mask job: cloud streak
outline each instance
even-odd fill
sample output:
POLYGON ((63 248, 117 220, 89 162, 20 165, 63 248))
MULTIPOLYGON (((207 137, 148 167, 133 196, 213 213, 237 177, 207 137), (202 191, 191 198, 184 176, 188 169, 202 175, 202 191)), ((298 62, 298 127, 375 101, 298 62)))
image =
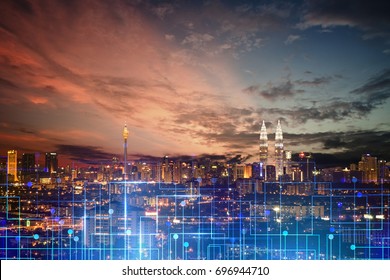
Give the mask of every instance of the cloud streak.
POLYGON ((289 80, 285 81, 284 81, 277 84, 271 83, 271 82, 264 86, 258 85, 254 85, 244 89, 243 92, 249 94, 253 95, 254 94, 269 100, 274 101, 281 99, 291 98, 295 96, 300 93, 304 93, 306 91, 299 89, 295 89, 294 84, 289 80))
POLYGON ((390 4, 386 1, 377 0, 371 1, 358 1, 348 0, 344 1, 330 0, 316 0, 314 1, 306 1, 303 19, 298 25, 299 28, 305 29, 318 26, 324 29, 341 26, 354 27, 361 29, 365 34, 363 38, 370 39, 379 37, 387 40, 390 38, 390 34, 388 31, 390 27, 390 21, 388 15, 390 12, 390 4))

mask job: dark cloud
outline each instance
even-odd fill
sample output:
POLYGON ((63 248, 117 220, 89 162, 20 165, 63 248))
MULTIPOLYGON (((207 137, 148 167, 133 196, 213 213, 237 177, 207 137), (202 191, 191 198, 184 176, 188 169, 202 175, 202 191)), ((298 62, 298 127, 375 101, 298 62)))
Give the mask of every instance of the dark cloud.
MULTIPOLYGON (((327 101, 317 102, 313 102, 312 106, 295 106, 288 108, 264 108, 260 110, 261 112, 276 115, 282 115, 298 124, 304 124, 309 120, 316 121, 331 120, 336 121, 340 121, 352 118, 358 119, 366 117, 380 106, 386 103, 390 96, 390 69, 385 69, 379 73, 375 74, 365 83, 361 86, 350 92, 352 99, 348 100, 340 97, 334 98, 327 101)), ((316 78, 310 81, 302 80, 295 81, 298 85, 315 86, 328 83, 335 78, 341 78, 338 76, 333 77, 324 77, 316 78)), ((260 90, 255 87, 251 87, 245 90, 252 93, 260 90)))
POLYGON ((35 134, 36 136, 37 132, 27 128, 22 127, 22 128, 19 129, 20 132, 28 134, 35 134))
POLYGON ((227 160, 227 163, 230 164, 240 164, 245 162, 249 159, 253 157, 254 156, 250 155, 242 156, 240 153, 239 155, 235 155, 235 156, 227 160))
POLYGON ((352 94, 357 95, 366 100, 372 104, 372 106, 377 106, 385 103, 390 96, 390 69, 386 69, 381 72, 375 75, 371 78, 362 86, 350 92, 352 94))
POLYGON ((243 92, 249 94, 255 94, 269 100, 274 101, 281 99, 290 98, 294 97, 296 94, 305 92, 303 91, 305 90, 298 90, 294 88, 294 84, 289 80, 288 81, 282 82, 278 84, 268 83, 266 86, 254 85, 244 89, 243 92))
POLYGON ((264 114, 269 114, 277 116, 283 116, 287 119, 296 124, 304 124, 308 121, 313 121, 317 122, 327 120, 339 121, 347 119, 353 117, 357 117, 359 118, 365 115, 372 110, 372 106, 366 105, 368 104, 358 102, 355 104, 349 102, 341 101, 336 101, 326 104, 322 104, 310 106, 295 106, 291 108, 283 109, 285 108, 263 108, 258 110, 264 114))
POLYGON ((12 0, 8 2, 11 2, 15 8, 23 12, 24 14, 29 15, 34 15, 34 11, 33 7, 29 1, 27 0, 12 0))
POLYGON ((301 80, 303 79, 297 80, 295 82, 296 84, 302 86, 312 86, 317 87, 323 85, 328 84, 332 81, 332 77, 328 76, 323 76, 325 77, 318 77, 311 80, 301 80))
POLYGON ((6 79, 0 77, 0 85, 2 88, 5 87, 11 88, 13 89, 18 88, 15 83, 12 82, 6 79))
POLYGON ((103 151, 101 147, 89 146, 74 145, 58 144, 56 148, 57 153, 62 156, 63 155, 74 161, 83 163, 88 164, 104 164, 111 163, 113 157, 118 155, 111 154, 103 151))
POLYGON ((323 144, 324 144, 324 149, 344 148, 347 144, 347 143, 343 141, 339 138, 336 138, 332 139, 326 139, 323 144))
POLYGON ((386 131, 364 130, 359 130, 357 131, 331 132, 332 131, 317 133, 296 134, 284 133, 285 146, 291 148, 297 145, 306 144, 309 146, 315 144, 321 146, 325 150, 338 150, 338 152, 320 153, 314 150, 313 153, 317 153, 322 155, 319 163, 328 165, 356 163, 356 160, 361 157, 362 154, 369 153, 383 159, 390 159, 390 132, 386 131))
POLYGON ((141 154, 135 153, 128 155, 133 159, 138 159, 139 161, 150 162, 154 162, 161 161, 162 157, 158 157, 150 155, 141 154))
POLYGON ((205 140, 205 144, 210 143, 220 143, 220 145, 224 147, 228 150, 242 149, 249 148, 253 147, 257 142, 256 142, 259 136, 256 132, 250 131, 240 132, 228 131, 224 131, 220 133, 212 133, 202 132, 198 135, 205 140))
POLYGON ((381 37, 390 38, 390 16, 390 2, 381 0, 366 1, 364 0, 345 0, 341 1, 337 0, 307 0, 305 3, 305 10, 302 22, 298 26, 302 28, 307 28, 315 26, 320 26, 323 28, 342 26, 356 27, 364 30, 366 38, 381 37))

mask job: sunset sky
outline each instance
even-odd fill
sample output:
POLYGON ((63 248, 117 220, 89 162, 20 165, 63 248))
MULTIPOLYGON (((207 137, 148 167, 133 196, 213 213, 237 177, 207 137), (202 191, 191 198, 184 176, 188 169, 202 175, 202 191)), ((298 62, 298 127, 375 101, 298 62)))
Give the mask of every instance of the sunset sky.
POLYGON ((249 162, 258 160, 259 133, 262 120, 266 121, 270 139, 274 138, 274 131, 279 118, 283 127, 285 148, 295 153, 302 151, 320 154, 335 154, 335 159, 350 160, 359 158, 362 153, 370 153, 390 161, 390 1, 328 0, 304 1, 67 1, 29 1, 2 0, 0 6, 0 155, 5 157, 7 149, 17 149, 20 153, 56 151, 62 156, 77 162, 98 162, 122 153, 122 130, 125 122, 130 130, 128 152, 130 157, 174 155, 199 156, 203 154, 249 157, 249 162))

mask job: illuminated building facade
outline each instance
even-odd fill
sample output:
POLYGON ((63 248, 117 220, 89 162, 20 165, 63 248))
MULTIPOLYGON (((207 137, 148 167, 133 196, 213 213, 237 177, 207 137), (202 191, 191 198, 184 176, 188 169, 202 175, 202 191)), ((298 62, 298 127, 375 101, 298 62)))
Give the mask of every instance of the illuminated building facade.
POLYGON ((57 153, 53 152, 51 152, 45 154, 45 172, 47 172, 52 175, 52 174, 56 174, 58 169, 58 160, 57 153))
POLYGON ((276 179, 280 178, 278 177, 282 175, 283 175, 284 159, 284 152, 283 139, 283 135, 280 120, 278 120, 278 122, 275 135, 275 161, 276 179))
POLYGON ((260 133, 260 143, 259 147, 260 157, 260 165, 259 169, 260 173, 260 178, 264 178, 265 180, 267 179, 266 176, 265 167, 267 166, 268 156, 268 138, 265 124, 264 120, 263 120, 260 133))
POLYGON ((372 156, 369 154, 362 154, 361 161, 360 160, 358 165, 359 167, 359 171, 363 171, 363 182, 365 183, 369 183, 373 182, 376 183, 378 180, 378 169, 377 158, 372 156))
POLYGON ((12 176, 11 177, 11 179, 9 176, 9 181, 13 181, 16 182, 18 181, 18 177, 17 162, 18 164, 17 157, 17 151, 15 150, 10 150, 8 151, 7 164, 7 174, 12 176))

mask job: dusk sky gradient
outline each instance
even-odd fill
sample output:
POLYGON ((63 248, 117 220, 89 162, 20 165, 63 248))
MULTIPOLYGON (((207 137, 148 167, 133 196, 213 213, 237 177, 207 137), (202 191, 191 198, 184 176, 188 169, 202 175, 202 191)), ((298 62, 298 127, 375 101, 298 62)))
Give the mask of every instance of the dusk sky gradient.
POLYGON ((296 153, 303 151, 319 154, 320 158, 332 153, 334 162, 358 159, 362 153, 372 153, 380 158, 390 160, 390 2, 349 0, 281 1, 39 1, 4 0, 0 4, 0 152, 5 157, 7 149, 16 149, 21 152, 55 152, 76 162, 100 162, 122 154, 122 130, 126 121, 130 132, 128 148, 129 157, 177 155, 199 156, 204 154, 233 156, 240 155, 250 162, 258 160, 259 133, 262 120, 266 121, 269 139, 273 140, 277 120, 281 119, 286 149, 296 153))

